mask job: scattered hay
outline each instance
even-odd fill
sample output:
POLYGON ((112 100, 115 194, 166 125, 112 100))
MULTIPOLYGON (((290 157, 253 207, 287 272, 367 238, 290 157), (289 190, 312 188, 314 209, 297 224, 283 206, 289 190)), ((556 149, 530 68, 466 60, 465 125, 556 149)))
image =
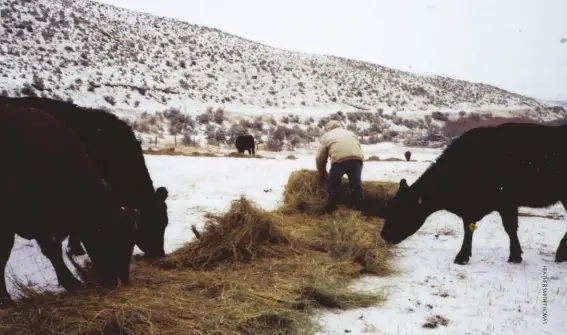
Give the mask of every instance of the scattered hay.
POLYGON ((381 159, 377 156, 373 155, 374 156, 371 156, 365 161, 370 162, 417 162, 417 160, 409 160, 392 157, 384 158, 386 159, 381 159))
POLYGON ((201 269, 213 268, 224 262, 244 263, 249 262, 259 257, 264 258, 280 254, 288 248, 278 248, 279 245, 290 245, 290 240, 276 228, 276 223, 272 214, 257 208, 242 197, 239 201, 234 202, 229 212, 221 216, 208 214, 204 232, 198 234, 199 243, 192 243, 172 253, 166 262, 166 267, 201 269))
POLYGON ((372 156, 370 156, 366 161, 370 162, 379 161, 380 161, 380 158, 378 156, 374 155, 372 156))
POLYGON ((285 158, 288 160, 297 160, 297 157, 293 155, 289 155, 285 158))
POLYGON ((387 162, 402 162, 407 160, 393 157, 390 157, 386 158, 380 161, 387 162))
POLYGON ((147 150, 143 150, 143 154, 152 155, 177 156, 196 157, 217 157, 219 156, 209 152, 199 152, 195 151, 191 152, 180 151, 173 147, 163 148, 157 149, 148 148, 147 150))
POLYGON ((249 155, 244 153, 232 152, 224 155, 226 156, 224 157, 237 158, 247 158, 266 159, 276 159, 273 157, 268 157, 257 154, 255 155, 249 155))
POLYGON ((438 315, 433 315, 435 316, 430 316, 426 318, 426 322, 421 326, 424 328, 432 328, 430 329, 436 328, 440 326, 447 326, 449 322, 450 321, 446 318, 442 316, 438 315))
MULTIPOLYGON (((303 169, 293 172, 290 176, 284 192, 284 205, 283 209, 288 213, 299 212, 304 212, 312 214, 318 214, 323 212, 328 196, 325 183, 321 181, 317 172, 312 170, 303 169)), ((388 201, 393 198, 400 184, 393 182, 363 181, 363 186, 365 197, 361 211, 364 215, 373 216, 379 216, 383 215, 383 210, 388 201)), ((348 179, 344 178, 339 195, 339 203, 351 208, 353 208, 354 204, 350 195, 348 183, 348 179)))
POLYGON ((369 222, 354 211, 340 210, 332 215, 314 217, 304 214, 284 215, 279 211, 269 213, 242 198, 233 203, 229 211, 223 215, 209 215, 204 230, 196 233, 200 237, 159 262, 137 261, 131 275, 133 285, 112 290, 93 289, 55 294, 26 290, 25 297, 12 309, 0 312, 0 333, 13 334, 129 334, 311 334, 318 330, 311 317, 316 308, 348 309, 375 306, 384 301, 382 293, 365 294, 349 291, 347 284, 364 273, 388 274, 387 247, 378 239, 377 228, 381 221, 373 217, 369 222))

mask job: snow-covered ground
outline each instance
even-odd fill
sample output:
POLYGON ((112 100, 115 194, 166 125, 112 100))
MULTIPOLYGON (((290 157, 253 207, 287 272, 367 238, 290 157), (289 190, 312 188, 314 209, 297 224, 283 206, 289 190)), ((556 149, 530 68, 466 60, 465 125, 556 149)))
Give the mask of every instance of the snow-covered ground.
MULTIPOLYGON (((389 296, 384 306, 336 313, 331 312, 321 315, 320 321, 325 330, 321 334, 546 334, 567 334, 567 294, 566 265, 558 265, 553 262, 555 250, 566 229, 565 221, 531 217, 521 217, 519 235, 524 252, 522 265, 512 265, 507 263, 509 241, 497 214, 492 214, 481 221, 474 237, 472 258, 469 265, 459 266, 452 263, 462 241, 462 226, 457 217, 448 213, 440 212, 431 216, 419 232, 400 245, 396 262, 402 274, 386 278, 365 277, 356 284, 357 288, 364 290, 380 290, 388 286, 389 296), (448 325, 432 329, 421 328, 427 316, 437 314, 449 320, 448 325), (542 323, 544 303, 543 284, 547 285, 547 324, 542 323), (547 283, 541 278, 546 275, 547 283)), ((314 168, 314 158, 311 152, 296 154, 298 160, 284 160, 287 153, 271 154, 278 159, 255 159, 146 156, 146 162, 156 186, 167 186, 170 195, 168 200, 170 224, 166 232, 167 253, 194 238, 190 230, 192 224, 202 228, 204 212, 228 210, 231 201, 243 194, 266 209, 276 208, 281 200, 284 188, 290 173, 301 168, 314 168)), ((55 273, 34 242, 18 238, 7 268, 8 272, 30 283, 55 290, 55 273)), ((369 162, 364 165, 363 180, 399 180, 403 177, 412 183, 427 167, 439 152, 433 149, 411 149, 415 162, 369 162)), ((365 148, 366 157, 375 154, 381 157, 402 157, 406 149, 385 143, 365 148)), ((563 216, 565 211, 560 204, 545 210, 530 210, 529 213, 556 213, 563 216)))

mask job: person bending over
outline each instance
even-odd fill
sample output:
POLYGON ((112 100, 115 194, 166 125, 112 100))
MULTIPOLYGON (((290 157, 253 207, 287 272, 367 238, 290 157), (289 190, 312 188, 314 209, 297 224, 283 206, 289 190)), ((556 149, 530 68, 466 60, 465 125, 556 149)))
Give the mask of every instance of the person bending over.
POLYGON ((329 198, 325 208, 326 213, 331 213, 337 209, 338 194, 343 175, 347 174, 349 182, 351 194, 356 208, 360 210, 364 196, 361 181, 361 176, 364 158, 360 143, 355 134, 341 127, 341 122, 332 119, 326 126, 326 133, 321 136, 320 141, 320 146, 316 156, 316 165, 320 178, 327 181, 327 187, 329 198), (328 158, 330 158, 331 169, 327 174, 326 167, 328 158))

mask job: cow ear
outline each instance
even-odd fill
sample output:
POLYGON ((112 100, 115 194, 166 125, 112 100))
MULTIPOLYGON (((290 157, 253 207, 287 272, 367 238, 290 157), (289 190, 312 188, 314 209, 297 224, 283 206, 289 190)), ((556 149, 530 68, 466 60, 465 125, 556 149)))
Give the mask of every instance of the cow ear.
POLYGON ((168 190, 164 187, 160 187, 155 190, 156 195, 160 201, 165 201, 168 197, 168 190))
POLYGON ((400 189, 409 187, 407 183, 406 179, 401 179, 399 189, 400 187, 400 189))

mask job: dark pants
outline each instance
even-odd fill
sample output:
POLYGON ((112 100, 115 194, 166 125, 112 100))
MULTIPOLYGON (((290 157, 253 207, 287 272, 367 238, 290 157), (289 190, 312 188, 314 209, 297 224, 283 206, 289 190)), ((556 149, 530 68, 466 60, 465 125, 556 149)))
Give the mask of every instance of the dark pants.
POLYGON ((344 160, 346 161, 339 162, 332 165, 329 174, 328 187, 329 199, 328 210, 332 210, 336 209, 337 201, 337 196, 341 185, 342 177, 346 174, 349 180, 350 192, 353 197, 355 207, 360 208, 361 203, 364 199, 364 195, 361 183, 361 175, 363 167, 362 161, 358 160, 344 160))

